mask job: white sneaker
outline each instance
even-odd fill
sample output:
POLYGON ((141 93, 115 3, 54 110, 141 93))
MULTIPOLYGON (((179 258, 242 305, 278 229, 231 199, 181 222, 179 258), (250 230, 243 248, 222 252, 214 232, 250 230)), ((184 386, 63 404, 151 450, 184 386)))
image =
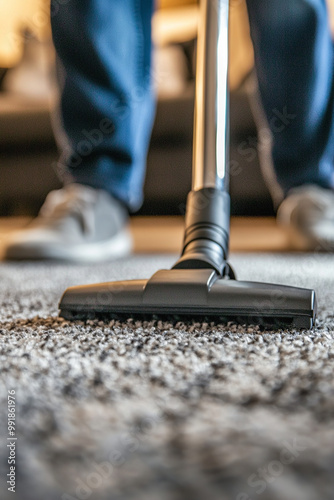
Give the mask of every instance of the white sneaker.
POLYGON ((280 205, 277 216, 278 223, 288 228, 292 244, 296 249, 303 250, 314 250, 334 252, 334 191, 314 185, 306 185, 291 190, 286 198, 280 205))
POLYGON ((33 259, 51 259, 91 263, 114 259, 128 255, 132 248, 132 239, 128 227, 128 215, 124 206, 105 191, 96 189, 78 184, 69 184, 62 189, 50 192, 45 201, 37 218, 30 223, 27 228, 14 232, 6 243, 4 251, 4 258, 12 260, 33 259))

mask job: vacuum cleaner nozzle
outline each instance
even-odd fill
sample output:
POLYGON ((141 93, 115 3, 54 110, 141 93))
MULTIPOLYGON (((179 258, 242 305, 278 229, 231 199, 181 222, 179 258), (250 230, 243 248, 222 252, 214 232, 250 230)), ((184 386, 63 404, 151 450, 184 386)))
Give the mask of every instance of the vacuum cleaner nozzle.
POLYGON ((148 280, 137 280, 101 283, 94 285, 71 287, 64 294, 60 303, 61 315, 67 319, 73 319, 98 315, 124 315, 128 316, 147 315, 166 315, 176 317, 182 316, 213 318, 225 321, 235 320, 239 323, 252 323, 277 327, 312 328, 316 313, 315 291, 280 285, 246 282, 220 278, 213 269, 173 269, 158 271, 148 280))

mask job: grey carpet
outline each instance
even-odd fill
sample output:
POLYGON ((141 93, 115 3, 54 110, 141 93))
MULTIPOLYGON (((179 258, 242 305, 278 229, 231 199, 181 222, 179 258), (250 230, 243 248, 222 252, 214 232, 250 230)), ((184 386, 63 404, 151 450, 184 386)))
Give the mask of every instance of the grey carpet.
POLYGON ((327 500, 334 498, 334 385, 333 378, 334 356, 334 257, 323 255, 237 255, 231 259, 237 270, 239 278, 315 287, 319 301, 319 320, 314 331, 266 331, 234 325, 189 324, 154 321, 150 322, 70 323, 57 318, 57 302, 63 289, 68 285, 124 278, 148 277, 160 267, 168 267, 174 262, 172 257, 137 256, 119 263, 92 267, 25 263, 0 265, 1 435, 0 447, 1 499, 13 498, 5 483, 8 470, 6 440, 7 390, 16 389, 17 413, 17 499, 178 500, 327 500))

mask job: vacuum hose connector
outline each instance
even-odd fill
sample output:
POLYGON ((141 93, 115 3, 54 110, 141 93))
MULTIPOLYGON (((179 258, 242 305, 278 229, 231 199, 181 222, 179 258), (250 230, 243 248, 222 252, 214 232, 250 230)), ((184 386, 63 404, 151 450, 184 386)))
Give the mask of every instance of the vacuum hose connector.
POLYGON ((204 188, 197 191, 191 191, 188 196, 186 212, 184 245, 181 257, 173 267, 173 269, 194 269, 211 268, 215 270, 220 277, 226 274, 226 269, 230 273, 227 263, 229 240, 230 202, 230 198, 228 193, 215 188, 204 188))

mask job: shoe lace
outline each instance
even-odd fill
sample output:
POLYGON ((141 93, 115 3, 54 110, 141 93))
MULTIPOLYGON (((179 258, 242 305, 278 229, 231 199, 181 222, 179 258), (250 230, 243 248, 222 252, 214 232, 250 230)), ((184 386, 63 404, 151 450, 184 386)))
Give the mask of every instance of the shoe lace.
POLYGON ((58 190, 51 191, 48 195, 43 205, 40 210, 40 214, 43 218, 47 218, 56 221, 70 215, 76 215, 82 225, 83 231, 86 233, 91 233, 94 231, 95 223, 93 207, 96 201, 97 195, 96 191, 92 189, 72 184, 58 190))

